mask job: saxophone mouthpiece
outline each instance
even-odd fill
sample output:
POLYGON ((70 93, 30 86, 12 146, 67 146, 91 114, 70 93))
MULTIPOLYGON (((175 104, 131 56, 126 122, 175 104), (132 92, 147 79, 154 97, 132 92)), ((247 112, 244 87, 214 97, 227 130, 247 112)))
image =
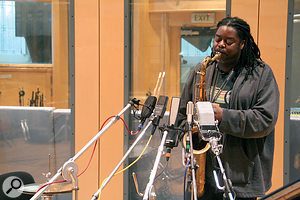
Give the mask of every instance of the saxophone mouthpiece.
POLYGON ((220 58, 221 57, 221 53, 217 51, 212 59, 212 61, 213 61, 220 58))

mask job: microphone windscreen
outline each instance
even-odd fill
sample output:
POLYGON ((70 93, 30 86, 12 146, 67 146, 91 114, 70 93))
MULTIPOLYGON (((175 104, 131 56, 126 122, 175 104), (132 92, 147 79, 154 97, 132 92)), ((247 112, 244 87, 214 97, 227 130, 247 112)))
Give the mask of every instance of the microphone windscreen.
POLYGON ((170 126, 174 125, 176 128, 177 124, 177 119, 178 113, 180 102, 180 97, 172 97, 170 110, 169 117, 169 124, 170 126))
POLYGON ((214 126, 215 124, 215 120, 213 108, 211 102, 197 102, 195 106, 196 114, 196 121, 198 121, 199 125, 204 126, 214 126))
POLYGON ((1 185, 0 192, 0 199, 3 200, 9 200, 13 199, 24 200, 30 199, 34 194, 25 194, 20 190, 19 189, 25 185, 34 183, 35 182, 33 177, 29 173, 21 171, 17 171, 15 172, 11 172, 3 174, 0 174, 0 187, 1 185))

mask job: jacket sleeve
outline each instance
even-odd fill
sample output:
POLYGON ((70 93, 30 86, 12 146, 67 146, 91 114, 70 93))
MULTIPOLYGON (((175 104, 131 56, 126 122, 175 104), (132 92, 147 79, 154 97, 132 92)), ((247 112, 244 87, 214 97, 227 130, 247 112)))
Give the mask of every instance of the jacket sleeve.
POLYGON ((224 133, 243 138, 257 138, 264 137, 270 133, 274 128, 278 117, 279 105, 279 92, 277 84, 275 78, 271 69, 269 66, 265 65, 261 70, 259 75, 255 84, 250 84, 245 81, 240 89, 237 93, 234 105, 235 109, 223 109, 223 115, 222 120, 220 123, 220 131, 224 133), (248 94, 249 102, 241 100, 241 93, 245 94, 244 95, 244 99, 248 94), (242 93, 241 90, 245 90, 242 93))

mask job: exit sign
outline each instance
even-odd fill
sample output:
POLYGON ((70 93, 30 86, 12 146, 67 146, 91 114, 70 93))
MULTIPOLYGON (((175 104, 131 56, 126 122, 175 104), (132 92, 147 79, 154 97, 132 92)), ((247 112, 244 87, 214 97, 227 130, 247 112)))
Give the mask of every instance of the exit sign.
POLYGON ((215 23, 215 13, 206 13, 200 12, 202 13, 192 13, 191 18, 191 22, 194 23, 207 23, 205 24, 211 23, 215 23))

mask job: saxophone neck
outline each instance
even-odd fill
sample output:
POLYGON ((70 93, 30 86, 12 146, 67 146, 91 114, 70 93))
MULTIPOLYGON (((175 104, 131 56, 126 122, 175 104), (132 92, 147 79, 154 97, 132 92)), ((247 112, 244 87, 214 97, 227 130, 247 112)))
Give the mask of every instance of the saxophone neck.
POLYGON ((218 59, 219 57, 220 59, 221 53, 217 52, 216 53, 214 56, 215 57, 210 58, 212 57, 208 56, 203 60, 201 64, 202 64, 202 69, 206 69, 207 64, 210 62, 212 62, 218 59))

